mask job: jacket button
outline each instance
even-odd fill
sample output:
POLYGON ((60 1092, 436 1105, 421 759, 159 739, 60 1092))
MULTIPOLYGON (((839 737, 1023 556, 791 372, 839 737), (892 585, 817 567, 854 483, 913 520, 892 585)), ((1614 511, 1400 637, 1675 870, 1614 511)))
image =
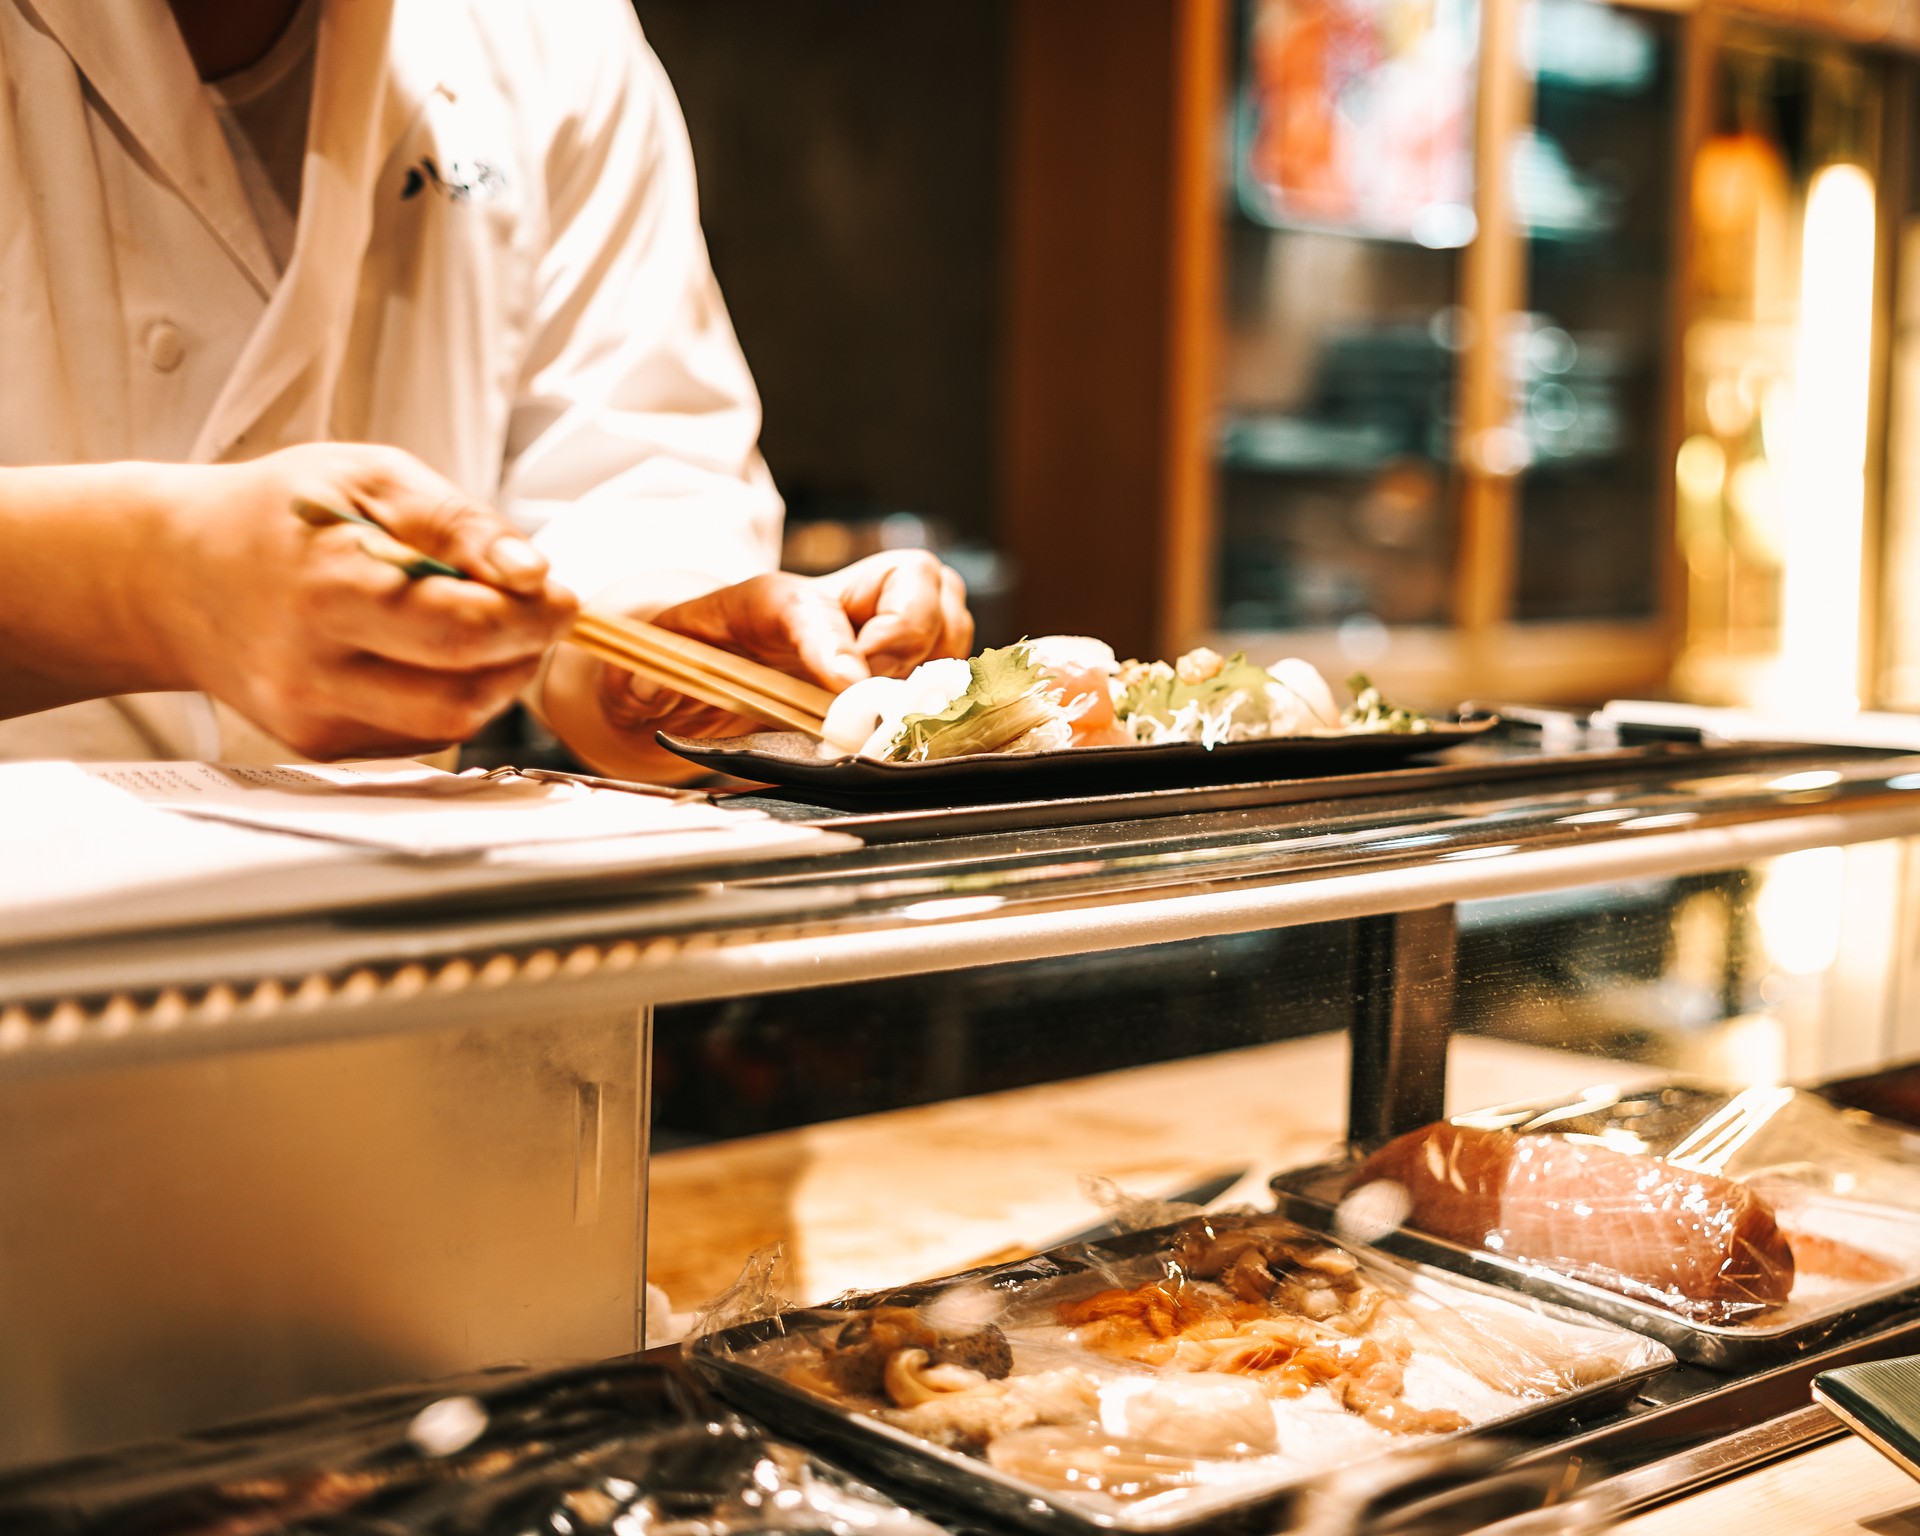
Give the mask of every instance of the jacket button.
POLYGON ((153 368, 162 373, 169 373, 178 367, 184 356, 185 346, 180 331, 171 323, 163 320, 153 323, 146 331, 144 341, 147 357, 153 368))

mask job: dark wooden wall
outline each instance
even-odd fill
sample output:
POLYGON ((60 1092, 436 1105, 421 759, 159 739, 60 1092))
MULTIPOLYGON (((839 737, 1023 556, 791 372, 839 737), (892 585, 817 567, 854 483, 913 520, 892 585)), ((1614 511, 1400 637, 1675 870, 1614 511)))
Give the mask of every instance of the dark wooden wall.
POLYGON ((963 536, 986 538, 991 520, 999 326, 1004 92, 1008 5, 996 0, 937 5, 868 0, 636 0, 636 10, 678 93, 690 129, 713 263, 765 405, 764 452, 796 514, 866 515, 906 509, 943 518, 963 536))
POLYGON ((1208 547, 1206 457, 1217 257, 1213 165, 1225 8, 1213 0, 1028 0, 1014 8, 1009 100, 1008 251, 1001 499, 1002 538, 1020 568, 1019 613, 1030 629, 1093 633, 1136 655, 1183 643, 1199 622, 1208 547))
POLYGON ((765 453, 796 515, 868 515, 902 508, 939 517, 961 538, 992 541, 1014 564, 1011 632, 1086 631, 1137 655, 1187 643, 1205 622, 1211 544, 1209 458, 1218 230, 1214 163, 1229 9, 1226 0, 972 0, 943 6, 866 0, 636 0, 636 9, 679 92, 692 136, 714 264, 766 404, 765 453))

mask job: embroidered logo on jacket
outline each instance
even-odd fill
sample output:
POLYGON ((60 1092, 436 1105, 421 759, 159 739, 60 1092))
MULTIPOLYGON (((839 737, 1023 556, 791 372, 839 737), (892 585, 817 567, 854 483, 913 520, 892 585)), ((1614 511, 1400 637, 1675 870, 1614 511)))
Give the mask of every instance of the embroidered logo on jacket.
POLYGON ((502 197, 507 189, 507 178, 498 167, 487 161, 451 161, 443 172, 431 155, 425 156, 408 169, 401 193, 402 200, 410 200, 429 188, 452 202, 471 200, 492 201, 502 197))

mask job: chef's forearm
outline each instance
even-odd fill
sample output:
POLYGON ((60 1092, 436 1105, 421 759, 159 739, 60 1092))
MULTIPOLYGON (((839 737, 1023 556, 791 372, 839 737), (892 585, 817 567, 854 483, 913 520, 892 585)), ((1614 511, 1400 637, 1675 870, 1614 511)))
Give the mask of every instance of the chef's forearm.
POLYGON ((152 582, 167 578, 156 566, 162 503, 155 486, 164 469, 155 465, 111 464, 0 469, 0 717, 18 715, 98 696, 184 687, 150 606, 152 582))

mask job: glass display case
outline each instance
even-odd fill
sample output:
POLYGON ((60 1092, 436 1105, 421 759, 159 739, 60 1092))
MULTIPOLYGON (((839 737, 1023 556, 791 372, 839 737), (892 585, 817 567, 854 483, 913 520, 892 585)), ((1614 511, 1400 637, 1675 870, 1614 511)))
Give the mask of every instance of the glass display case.
POLYGON ((1539 0, 1528 13, 1522 48, 1532 67, 1533 111, 1511 157, 1516 219, 1525 239, 1525 309, 1513 320, 1507 345, 1516 456, 1516 562, 1513 618, 1522 623, 1655 621, 1663 608, 1668 399, 1664 363, 1669 343, 1674 157, 1681 107, 1681 26, 1677 17, 1566 0, 1539 0))
MULTIPOLYGON (((0 1138, 7 1164, 4 1459, 38 1460, 324 1392, 520 1359, 621 1354, 712 1298, 752 1254, 782 1245, 791 1296, 804 1303, 1037 1251, 1104 1217, 1084 1178, 1133 1194, 1269 1204, 1268 1179, 1458 1112, 1685 1077, 1752 1085, 1860 1080, 1919 1052, 1910 944, 1920 781, 1913 760, 1836 749, 1639 742, 1569 720, 1379 774, 929 807, 886 803, 845 811, 768 798, 763 809, 855 833, 865 846, 798 865, 429 911, 360 912, 8 949, 0 961, 0 1138)), ((1628 1466, 1753 1416, 1727 1393, 1783 1390, 1779 1376, 1685 1367, 1581 1441, 1590 1465, 1628 1466)), ((1792 1367, 1915 1341, 1867 1315, 1792 1367)))
POLYGON ((1563 698, 1646 685, 1658 672, 1665 601, 1675 160, 1683 137, 1683 24, 1677 16, 1568 0, 1472 7, 1297 7, 1274 0, 1253 7, 1241 56, 1219 433, 1217 624, 1237 644, 1302 648, 1326 664, 1373 667, 1433 699, 1502 689, 1563 698), (1281 143, 1309 177, 1316 124, 1330 169, 1302 194, 1274 188, 1281 143), (1329 192, 1337 172, 1359 180, 1329 192))
POLYGON ((1491 0, 1485 7, 1263 4, 1243 6, 1222 239, 1224 342, 1215 403, 1212 625, 1227 644, 1297 650, 1332 669, 1368 667, 1429 702, 1490 694, 1576 701, 1661 690, 1738 703, 1874 697, 1904 684, 1910 624, 1890 563, 1909 558, 1904 394, 1889 404, 1889 347, 1896 325, 1906 200, 1904 139, 1909 64, 1841 17, 1803 8, 1791 18, 1574 0, 1491 0))
POLYGON ((1234 118, 1233 211, 1228 219, 1224 386, 1219 435, 1218 622, 1230 629, 1346 629, 1440 623, 1447 611, 1455 357, 1462 350, 1458 252, 1474 235, 1471 127, 1479 13, 1472 5, 1391 9, 1267 0, 1246 8, 1234 118))
POLYGON ((1456 584, 1460 372, 1480 350, 1469 342, 1484 327, 1506 381, 1504 409, 1468 462, 1513 483, 1517 568, 1508 612, 1517 621, 1644 620, 1658 613, 1665 445, 1664 379, 1679 62, 1677 19, 1572 0, 1544 0, 1524 11, 1520 45, 1532 108, 1507 157, 1512 222, 1524 245, 1521 304, 1492 315, 1470 306, 1461 251, 1477 239, 1472 142, 1480 18, 1476 9, 1424 13, 1409 37, 1400 10, 1327 7, 1349 29, 1376 28, 1330 55, 1368 61, 1338 78, 1290 59, 1318 35, 1281 2, 1253 7, 1237 111, 1236 214, 1231 218, 1221 464, 1220 624, 1230 630, 1334 629, 1357 661, 1393 627, 1447 625, 1456 584), (1289 196, 1273 167, 1291 141, 1316 142, 1313 127, 1293 123, 1315 107, 1329 119, 1320 184, 1289 196), (1374 124, 1375 103, 1397 101, 1420 122, 1374 124), (1351 189, 1323 184, 1365 168, 1376 178, 1351 189))

